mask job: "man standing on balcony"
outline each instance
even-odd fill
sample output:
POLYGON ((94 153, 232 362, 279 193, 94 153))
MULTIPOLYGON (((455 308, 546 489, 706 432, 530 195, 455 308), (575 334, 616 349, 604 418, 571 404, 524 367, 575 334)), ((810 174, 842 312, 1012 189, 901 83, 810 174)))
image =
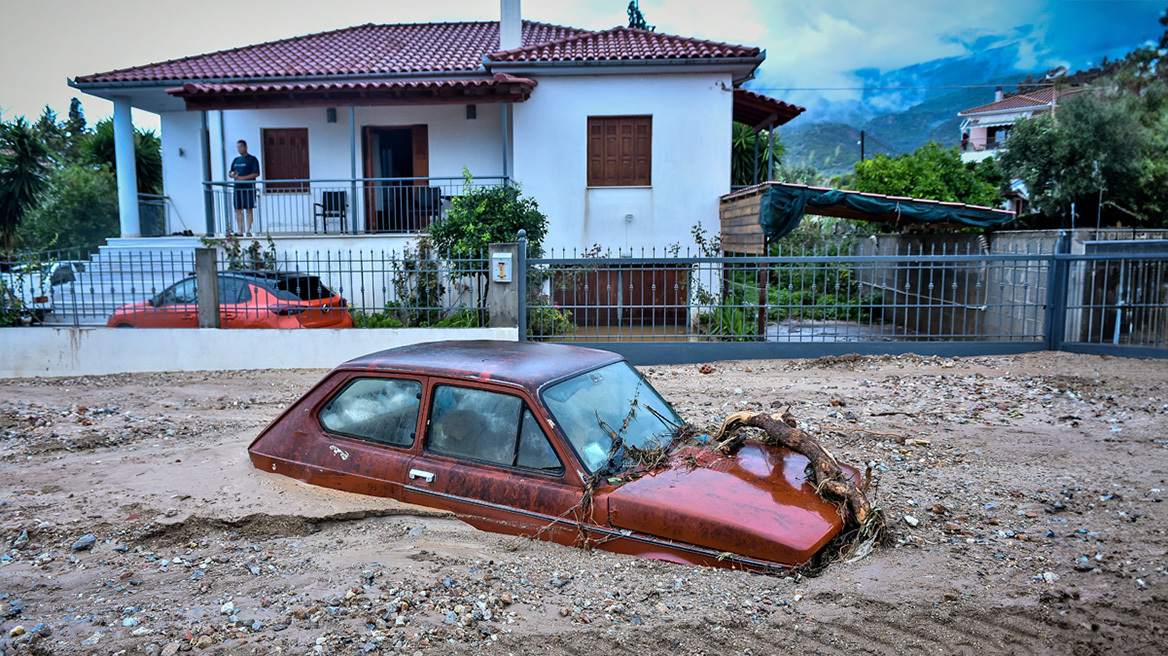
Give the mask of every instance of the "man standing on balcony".
POLYGON ((234 203, 235 215, 239 234, 250 237, 254 218, 255 196, 255 186, 254 181, 259 177, 260 171, 258 159, 248 153, 247 142, 240 139, 237 143, 237 150, 239 154, 232 162, 229 177, 235 180, 234 191, 234 203), (246 230, 244 222, 244 213, 246 209, 246 230))

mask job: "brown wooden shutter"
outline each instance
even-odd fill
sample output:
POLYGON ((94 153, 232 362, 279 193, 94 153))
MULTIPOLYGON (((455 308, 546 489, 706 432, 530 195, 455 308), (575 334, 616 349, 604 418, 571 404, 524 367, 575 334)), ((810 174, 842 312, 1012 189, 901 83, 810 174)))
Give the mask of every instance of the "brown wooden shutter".
POLYGON ((651 167, 652 118, 648 116, 619 116, 615 117, 588 117, 588 166, 587 177, 589 186, 651 186, 651 167))
MULTIPOLYGON (((310 180, 310 172, 307 128, 262 129, 262 149, 263 161, 262 178, 270 180, 310 180)), ((268 191, 307 191, 308 184, 286 183, 267 183, 264 188, 268 191)))
MULTIPOLYGON (((428 141, 428 125, 417 125, 411 127, 412 135, 413 177, 418 178, 425 178, 429 177, 428 141)), ((428 185, 427 181, 416 181, 415 184, 423 186, 428 185)))

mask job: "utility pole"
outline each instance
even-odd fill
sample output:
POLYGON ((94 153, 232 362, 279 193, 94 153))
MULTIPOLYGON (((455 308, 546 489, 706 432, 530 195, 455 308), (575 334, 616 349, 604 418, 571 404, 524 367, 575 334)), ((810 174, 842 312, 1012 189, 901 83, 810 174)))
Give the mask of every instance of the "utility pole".
POLYGON ((865 143, 866 133, 864 130, 860 130, 860 138, 859 142, 860 150, 860 161, 865 161, 865 143))

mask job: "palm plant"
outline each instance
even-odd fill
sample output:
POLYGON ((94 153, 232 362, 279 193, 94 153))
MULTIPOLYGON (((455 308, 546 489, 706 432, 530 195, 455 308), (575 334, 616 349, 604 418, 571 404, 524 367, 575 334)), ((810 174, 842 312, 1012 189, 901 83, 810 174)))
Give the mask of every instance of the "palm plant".
MULTIPOLYGON (((154 131, 138 129, 135 133, 134 140, 137 185, 139 193, 162 194, 162 165, 160 141, 154 131)), ((115 147, 114 132, 112 120, 106 119, 97 123, 93 132, 88 135, 82 147, 82 158, 94 164, 107 166, 110 171, 115 170, 115 147)))
POLYGON ((759 182, 770 179, 780 163, 786 150, 775 133, 773 153, 770 144, 770 133, 766 131, 755 132, 753 128, 736 121, 733 125, 732 139, 731 186, 747 186, 755 183, 755 172, 757 167, 759 182))
POLYGON ((49 150, 37 137, 33 128, 21 117, 7 123, 0 124, 0 249, 7 250, 14 246, 16 231, 23 217, 38 204, 46 186, 49 150))

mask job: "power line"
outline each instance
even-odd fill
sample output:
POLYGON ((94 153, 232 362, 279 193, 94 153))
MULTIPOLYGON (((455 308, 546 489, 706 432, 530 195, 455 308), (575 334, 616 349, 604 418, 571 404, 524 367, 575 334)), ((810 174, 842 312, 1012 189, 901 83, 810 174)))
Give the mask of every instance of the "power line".
MULTIPOLYGON (((992 89, 1014 86, 1013 84, 991 84, 987 85, 951 85, 917 86, 863 87, 750 87, 750 91, 847 91, 906 90, 951 89, 974 89, 987 88, 992 89)), ((1039 86, 1055 86, 1055 82, 1019 82, 1018 86, 1034 87, 1039 86)))

